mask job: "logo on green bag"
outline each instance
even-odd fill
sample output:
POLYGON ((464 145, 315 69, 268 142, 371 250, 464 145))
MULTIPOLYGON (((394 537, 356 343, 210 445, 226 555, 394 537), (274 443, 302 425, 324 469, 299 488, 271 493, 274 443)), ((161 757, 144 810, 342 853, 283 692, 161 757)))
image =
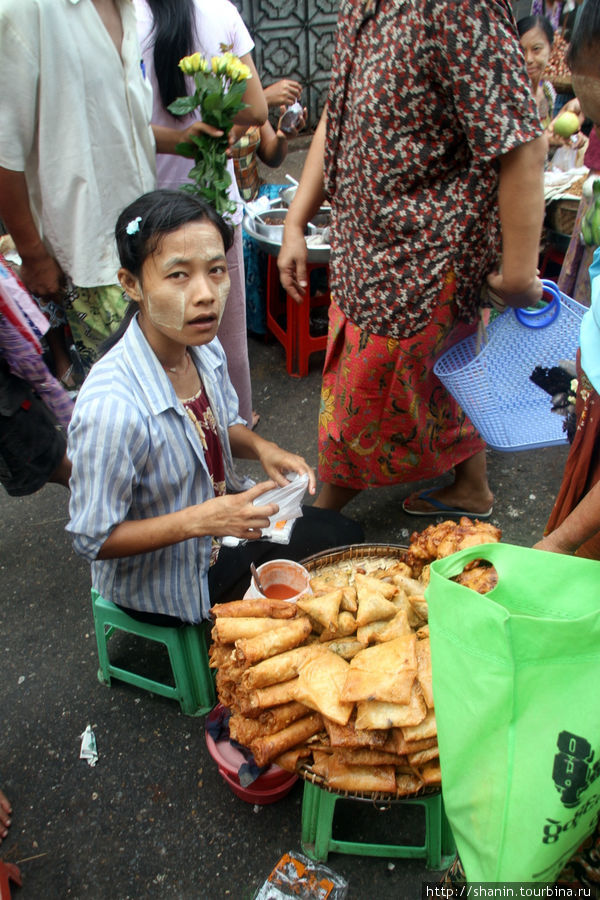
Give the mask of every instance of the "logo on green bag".
POLYGON ((600 760, 594 761, 594 752, 589 742, 584 738, 563 730, 558 736, 557 745, 559 752, 555 755, 552 776, 555 785, 561 796, 561 801, 565 807, 571 808, 581 804, 581 794, 600 776, 600 760))

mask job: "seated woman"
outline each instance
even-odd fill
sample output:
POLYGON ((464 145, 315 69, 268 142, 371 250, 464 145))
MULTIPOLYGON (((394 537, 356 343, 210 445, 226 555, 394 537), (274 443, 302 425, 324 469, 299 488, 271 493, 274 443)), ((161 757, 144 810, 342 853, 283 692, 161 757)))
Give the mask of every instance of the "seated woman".
POLYGON ((79 395, 69 431, 69 455, 73 466, 69 525, 76 551, 92 561, 92 584, 105 599, 157 623, 197 623, 208 616, 212 601, 241 596, 250 582, 249 563, 283 556, 298 559, 322 549, 363 540, 361 528, 343 516, 323 517, 322 511, 308 507, 293 529, 291 543, 285 548, 259 540, 278 506, 259 502, 265 491, 287 483, 286 473, 308 474, 310 493, 315 493, 315 475, 304 459, 258 436, 243 424, 217 333, 230 286, 225 256, 232 240, 231 230, 209 205, 183 192, 160 190, 142 196, 122 212, 115 229, 121 267, 118 279, 134 304, 123 335, 91 371, 79 395), (235 473, 233 456, 259 460, 269 480, 253 486, 235 473), (220 548, 220 539, 229 534, 248 542, 240 548, 220 548))

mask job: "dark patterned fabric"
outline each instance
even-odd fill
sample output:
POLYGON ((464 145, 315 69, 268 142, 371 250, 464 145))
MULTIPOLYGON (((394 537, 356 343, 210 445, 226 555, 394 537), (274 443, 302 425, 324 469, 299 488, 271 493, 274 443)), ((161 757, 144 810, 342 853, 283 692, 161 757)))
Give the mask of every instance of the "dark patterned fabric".
POLYGON ((222 449, 218 434, 217 423, 203 387, 201 387, 198 393, 192 398, 185 400, 183 404, 198 433, 204 452, 207 466, 216 496, 223 496, 226 492, 225 468, 222 449))
MULTIPOLYGON (((183 405, 195 427, 203 448, 206 462, 216 497, 223 496, 226 492, 226 483, 224 459, 221 445, 218 434, 217 423, 204 388, 201 386, 200 390, 194 397, 184 401, 183 405)), ((213 566, 217 559, 221 545, 221 539, 213 536, 209 566, 213 566)))
POLYGON ((464 323, 455 328, 454 277, 450 272, 443 280, 431 320, 416 336, 400 339, 369 334, 352 325, 334 302, 330 305, 328 342, 323 373, 319 422, 319 477, 321 481, 358 489, 437 477, 485 448, 485 444, 474 427, 433 372, 433 362, 448 346, 472 333, 476 326, 464 323))
POLYGON ((326 190, 333 204, 331 273, 334 298, 355 325, 372 333, 400 338, 410 336, 425 326, 438 298, 446 271, 455 271, 458 315, 466 320, 473 316, 485 275, 496 263, 499 232, 496 213, 498 172, 497 157, 542 134, 537 109, 531 94, 508 0, 379 0, 371 16, 365 15, 365 0, 342 0, 329 96, 325 158, 326 190))

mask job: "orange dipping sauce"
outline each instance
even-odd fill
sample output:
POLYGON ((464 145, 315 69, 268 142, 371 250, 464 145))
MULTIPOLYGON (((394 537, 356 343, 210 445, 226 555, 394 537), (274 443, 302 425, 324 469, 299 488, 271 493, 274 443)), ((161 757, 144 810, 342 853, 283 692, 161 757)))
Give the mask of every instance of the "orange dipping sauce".
POLYGON ((295 588, 283 583, 274 583, 264 588, 264 594, 269 599, 288 600, 295 596, 299 592, 295 588))

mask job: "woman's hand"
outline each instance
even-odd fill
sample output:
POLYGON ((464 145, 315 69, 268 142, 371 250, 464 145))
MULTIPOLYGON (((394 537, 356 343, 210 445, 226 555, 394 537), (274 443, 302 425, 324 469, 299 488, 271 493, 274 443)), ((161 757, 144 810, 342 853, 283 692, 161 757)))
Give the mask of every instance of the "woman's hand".
POLYGON ((264 505, 254 504, 254 500, 266 492, 276 487, 275 481, 267 481, 256 485, 249 490, 238 494, 229 494, 206 501, 198 506, 190 508, 189 512, 193 528, 194 510, 198 515, 199 534, 207 534, 203 523, 210 522, 210 534, 219 537, 230 535, 246 540, 259 540, 263 529, 269 526, 269 518, 277 513, 279 508, 274 502, 264 505))
POLYGON ((309 474, 309 492, 314 495, 316 486, 316 478, 313 470, 302 457, 284 450, 275 443, 264 439, 255 432, 240 423, 229 427, 228 433, 233 457, 258 460, 269 477, 273 479, 277 486, 283 487, 289 483, 285 473, 295 472, 300 475, 309 474))
POLYGON ((304 237, 304 228, 311 218, 318 210, 325 196, 324 189, 324 158, 327 106, 322 114, 309 149, 300 181, 291 205, 286 216, 282 244, 278 257, 278 266, 282 286, 297 303, 303 302, 308 284, 307 271, 308 250, 304 237))
POLYGON ((308 284, 307 270, 308 250, 304 236, 303 228, 288 221, 286 216, 283 239, 277 260, 281 283, 286 292, 299 304, 303 302, 305 298, 306 288, 308 284))
POLYGON ((296 137, 301 130, 303 130, 306 124, 307 116, 307 108, 304 106, 302 114, 298 120, 296 126, 289 130, 284 131, 281 127, 281 121, 286 111, 286 107, 282 105, 280 108, 280 117, 278 121, 277 129, 276 133, 278 138, 285 139, 296 137))
POLYGON ((282 449, 277 444, 265 441, 258 449, 258 458, 266 473, 270 477, 281 487, 285 486, 288 482, 286 474, 294 471, 299 475, 308 474, 309 478, 308 490, 310 494, 314 494, 316 489, 316 477, 314 471, 301 456, 282 449))
POLYGON ((222 137, 223 131, 202 121, 196 120, 186 128, 181 129, 152 124, 152 128, 156 144, 156 149, 158 153, 177 154, 176 147, 179 143, 190 142, 193 137, 203 133, 215 138, 222 137))
POLYGON ((115 526, 99 550, 97 559, 122 558, 150 552, 190 539, 210 536, 221 537, 232 535, 245 540, 253 540, 261 538, 261 530, 269 526, 269 518, 278 512, 277 504, 254 505, 253 501, 267 491, 277 486, 273 480, 256 485, 246 492, 216 497, 172 513, 135 520, 126 520, 115 526))
POLYGON ((507 283, 501 271, 488 274, 487 283, 491 301, 499 308, 503 306, 518 307, 524 307, 535 306, 543 297, 543 286, 541 280, 536 276, 527 284, 507 283))
POLYGON ((266 100, 269 107, 288 106, 300 98, 302 91, 302 84, 291 79, 283 79, 263 88, 266 100))
POLYGON ((180 136, 180 141, 185 142, 190 142, 193 137, 203 133, 215 138, 222 137, 224 132, 221 130, 202 121, 195 121, 189 126, 179 132, 180 136))
POLYGON ((31 293, 42 298, 51 299, 60 306, 66 281, 65 276, 57 261, 50 255, 41 244, 39 252, 29 255, 23 253, 20 271, 20 278, 31 293))

